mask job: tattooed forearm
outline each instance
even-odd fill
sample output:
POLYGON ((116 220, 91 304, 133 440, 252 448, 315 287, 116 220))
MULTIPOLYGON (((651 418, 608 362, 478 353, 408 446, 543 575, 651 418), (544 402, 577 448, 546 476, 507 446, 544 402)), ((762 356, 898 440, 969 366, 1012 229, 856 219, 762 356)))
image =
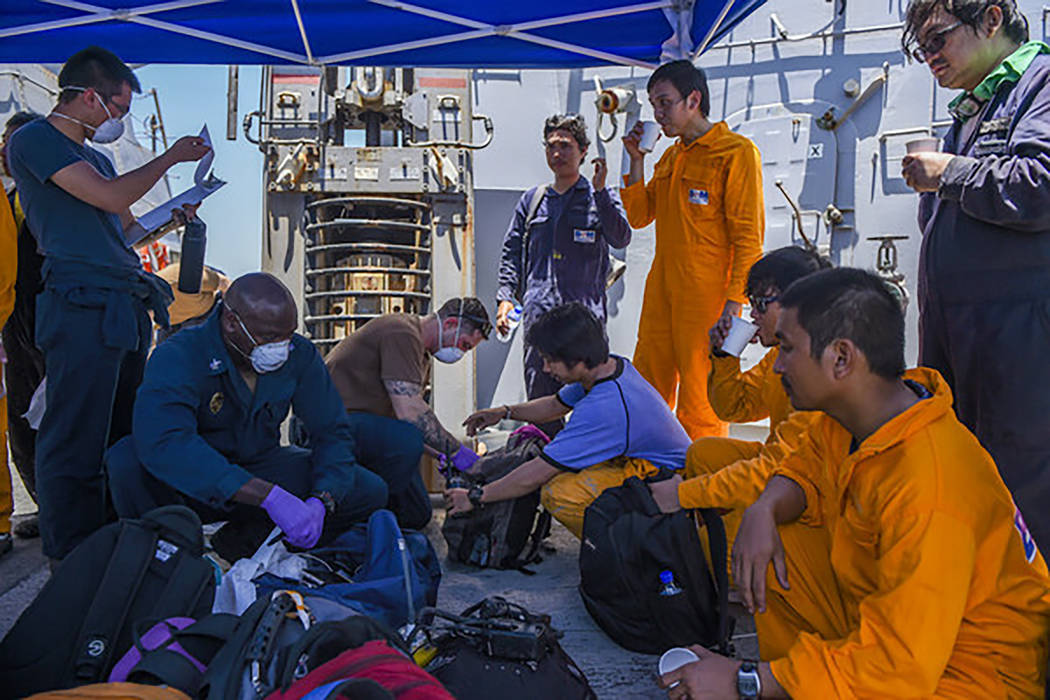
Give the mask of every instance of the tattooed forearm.
POLYGON ((397 380, 382 380, 389 396, 422 396, 422 389, 419 384, 407 381, 397 380))
POLYGON ((419 428, 423 434, 424 443, 446 455, 454 454, 460 447, 459 441, 446 430, 441 425, 437 418, 431 410, 428 409, 410 421, 419 428))

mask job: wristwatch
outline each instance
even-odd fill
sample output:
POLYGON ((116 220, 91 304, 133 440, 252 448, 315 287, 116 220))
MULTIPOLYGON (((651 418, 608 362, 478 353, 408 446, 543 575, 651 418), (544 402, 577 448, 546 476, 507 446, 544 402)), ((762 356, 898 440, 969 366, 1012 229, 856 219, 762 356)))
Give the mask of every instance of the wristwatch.
POLYGON ((475 484, 468 490, 468 498, 475 509, 479 509, 483 507, 482 501, 483 491, 483 486, 480 484, 475 484))
POLYGON ((761 683, 758 671, 757 662, 750 660, 744 660, 738 670, 737 675, 737 688, 739 697, 743 700, 757 700, 761 695, 761 683))
POLYGON ((325 508, 326 514, 330 516, 334 514, 336 510, 336 503, 334 498, 330 492, 326 491, 321 491, 311 494, 311 495, 321 501, 325 508))

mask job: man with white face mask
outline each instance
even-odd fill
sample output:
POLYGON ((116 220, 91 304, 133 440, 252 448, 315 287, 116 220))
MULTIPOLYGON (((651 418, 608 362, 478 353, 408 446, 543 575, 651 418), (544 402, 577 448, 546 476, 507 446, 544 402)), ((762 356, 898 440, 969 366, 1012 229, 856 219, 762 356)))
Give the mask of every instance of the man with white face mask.
POLYGON ((279 526, 292 546, 313 547, 323 535, 335 535, 387 503, 387 488, 382 479, 357 464, 354 441, 338 394, 314 345, 295 331, 298 319, 293 296, 278 279, 266 273, 251 273, 234 281, 224 299, 203 324, 182 330, 157 347, 149 361, 135 404, 133 432, 107 452, 106 465, 113 502, 120 517, 136 517, 157 506, 182 501, 199 513, 204 521, 231 520, 212 540, 217 551, 228 560, 252 553, 273 525, 279 526), (310 449, 280 446, 280 426, 292 408, 310 436, 310 449))
POLYGON ((418 468, 425 446, 443 457, 459 470, 469 470, 478 456, 443 427, 423 395, 429 377, 430 358, 447 363, 456 362, 489 336, 492 326, 487 312, 478 298, 451 298, 434 314, 419 316, 407 314, 388 314, 371 320, 333 348, 325 360, 346 409, 355 439, 358 458, 364 466, 381 476, 389 487, 390 501, 387 507, 395 513, 403 527, 422 529, 431 517, 431 505, 418 468))
POLYGON ((48 116, 28 123, 11 136, 6 153, 27 221, 46 259, 43 268, 44 287, 37 299, 36 342, 44 354, 48 406, 38 432, 36 458, 37 492, 44 554, 58 560, 107 520, 101 462, 106 447, 130 431, 133 395, 141 379, 151 335, 150 310, 160 325, 167 325, 166 308, 172 297, 167 283, 142 271, 137 253, 127 244, 125 232, 134 221, 129 209, 177 162, 200 160, 209 149, 198 136, 181 138, 165 153, 139 168, 118 177, 108 158, 84 142, 109 143, 120 137, 134 92, 141 92, 137 78, 117 56, 93 46, 72 56, 59 73, 59 102, 48 116))

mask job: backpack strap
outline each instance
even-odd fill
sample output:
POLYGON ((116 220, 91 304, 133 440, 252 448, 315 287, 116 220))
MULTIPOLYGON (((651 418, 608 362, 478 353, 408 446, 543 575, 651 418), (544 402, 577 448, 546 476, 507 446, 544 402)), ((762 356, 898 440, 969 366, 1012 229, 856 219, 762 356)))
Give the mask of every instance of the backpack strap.
POLYGON ((135 598, 154 555, 157 541, 157 532, 137 521, 126 521, 121 524, 114 549, 98 588, 101 592, 110 591, 113 595, 96 595, 85 616, 74 651, 74 676, 80 685, 100 681, 111 663, 119 633, 125 626, 131 603, 135 598))
POLYGON ((719 651, 727 655, 729 646, 730 620, 728 609, 728 591, 729 587, 727 570, 728 562, 728 548, 725 527, 721 517, 716 509, 708 508, 703 508, 698 511, 704 521, 707 534, 712 563, 712 568, 717 590, 719 614, 719 651))
POLYGON ((530 199, 523 227, 521 254, 521 270, 519 275, 518 296, 519 301, 524 301, 524 293, 525 279, 528 269, 528 251, 531 225, 534 219, 550 185, 544 184, 536 187, 530 199))
POLYGON ((525 554, 507 563, 507 568, 515 569, 526 575, 535 575, 536 571, 526 568, 529 564, 542 562, 542 557, 538 554, 543 541, 550 533, 552 518, 551 514, 546 509, 541 507, 535 523, 529 538, 529 545, 525 554))
POLYGON ((207 664, 211 662, 211 658, 198 658, 185 648, 184 643, 195 649, 198 645, 188 643, 196 639, 212 642, 216 649, 231 638, 240 620, 236 615, 219 613, 209 615, 181 630, 172 629, 170 638, 154 649, 143 649, 136 633, 136 646, 141 649, 142 658, 129 672, 127 681, 157 685, 168 685, 179 689, 192 696, 196 694, 202 683, 207 664))

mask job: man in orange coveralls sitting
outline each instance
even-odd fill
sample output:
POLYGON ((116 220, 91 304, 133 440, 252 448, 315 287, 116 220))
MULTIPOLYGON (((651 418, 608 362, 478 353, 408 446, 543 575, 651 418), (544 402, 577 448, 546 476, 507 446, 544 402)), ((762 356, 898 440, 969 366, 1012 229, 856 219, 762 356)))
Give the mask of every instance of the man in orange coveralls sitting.
POLYGON ((991 458, 952 412, 952 394, 938 372, 927 369, 904 370, 904 321, 900 305, 879 278, 857 269, 819 271, 794 283, 780 298, 779 355, 775 365, 795 409, 824 411, 797 448, 778 465, 758 501, 746 510, 733 549, 733 571, 747 608, 754 612, 763 662, 741 663, 694 646, 700 660, 661 677, 670 698, 744 697, 751 698, 954 697, 985 698, 1043 697, 1050 625, 1050 574, 991 458), (802 540, 823 533, 823 549, 802 540), (785 564, 785 550, 793 552, 791 570, 785 564))
POLYGON ((709 122, 710 97, 704 73, 684 59, 661 65, 650 77, 647 88, 654 115, 666 136, 678 137, 657 162, 649 183, 644 183, 644 152, 638 148, 643 126, 638 125, 622 140, 631 162, 621 197, 631 227, 642 228, 655 221, 655 253, 647 279, 633 365, 673 409, 690 438, 725 435, 728 429, 708 404, 706 382, 710 365, 707 350, 707 332, 721 316, 741 314, 747 272, 762 254, 764 219, 761 161, 757 147, 748 139, 731 131, 725 122, 709 122))
POLYGON ((716 508, 733 510, 724 517, 729 540, 735 536, 743 510, 752 504, 760 495, 773 468, 794 446, 818 413, 793 410, 780 379, 772 370, 777 357, 776 323, 780 313, 779 295, 794 281, 829 266, 829 262, 814 251, 794 246, 772 250, 752 266, 748 274, 746 290, 750 301, 752 319, 758 326, 755 338, 769 350, 760 362, 746 371, 741 370, 740 359, 719 350, 731 325, 728 317, 723 317, 710 331, 712 369, 708 377, 707 390, 711 405, 721 420, 740 423, 769 419, 769 436, 765 442, 713 437, 700 438, 691 445, 686 457, 685 480, 678 476, 649 484, 656 502, 663 512, 672 512, 682 508, 716 508))

